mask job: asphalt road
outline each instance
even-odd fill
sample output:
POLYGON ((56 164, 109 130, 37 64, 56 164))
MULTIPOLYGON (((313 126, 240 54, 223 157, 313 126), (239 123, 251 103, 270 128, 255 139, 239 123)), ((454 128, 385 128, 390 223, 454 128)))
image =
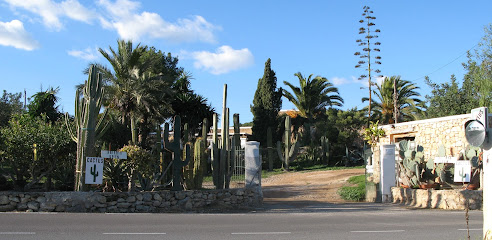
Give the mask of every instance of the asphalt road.
MULTIPOLYGON (((0 213, 0 239, 144 239, 197 239, 206 240, 229 239, 393 239, 467 239, 465 215, 464 211, 420 210, 413 210, 389 204, 375 204, 359 203, 357 204, 322 204, 301 208, 293 209, 289 206, 275 205, 275 207, 267 205, 263 208, 245 213, 197 214, 124 214, 60 213, 0 213)), ((471 239, 481 239, 482 211, 471 211, 469 224, 471 239)))

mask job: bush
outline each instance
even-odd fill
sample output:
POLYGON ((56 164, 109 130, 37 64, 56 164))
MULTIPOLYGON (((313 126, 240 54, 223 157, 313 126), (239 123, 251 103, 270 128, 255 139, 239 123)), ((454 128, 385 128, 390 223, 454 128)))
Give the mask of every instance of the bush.
POLYGON ((345 186, 339 189, 337 192, 341 197, 343 199, 349 201, 361 201, 366 198, 365 197, 365 175, 362 175, 358 176, 354 176, 348 179, 348 182, 352 184, 356 184, 358 186, 345 186))
POLYGON ((75 159, 76 145, 72 140, 63 121, 59 121, 52 123, 48 122, 46 116, 33 118, 26 114, 12 116, 8 125, 0 129, 0 174, 7 178, 7 181, 12 182, 14 190, 25 191, 38 187, 42 183, 49 183, 53 180, 59 190, 73 189, 73 175, 75 168, 75 159))

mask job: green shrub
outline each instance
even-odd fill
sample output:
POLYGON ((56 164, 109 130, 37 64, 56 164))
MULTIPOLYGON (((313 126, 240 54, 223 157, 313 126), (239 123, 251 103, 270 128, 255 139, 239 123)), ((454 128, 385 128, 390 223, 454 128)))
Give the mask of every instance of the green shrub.
POLYGON ((365 175, 362 175, 358 176, 354 176, 349 178, 347 182, 352 183, 350 184, 354 184, 357 186, 345 186, 339 189, 337 192, 341 197, 343 199, 349 201, 361 201, 366 198, 365 197, 365 175))

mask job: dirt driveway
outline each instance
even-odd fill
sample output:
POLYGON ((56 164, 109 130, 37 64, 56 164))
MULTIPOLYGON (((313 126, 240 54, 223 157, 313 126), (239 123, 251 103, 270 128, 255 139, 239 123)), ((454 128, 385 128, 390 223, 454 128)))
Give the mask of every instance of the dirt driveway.
POLYGON ((291 172, 270 177, 262 180, 262 187, 264 200, 264 204, 269 205, 284 205, 294 207, 305 207, 313 204, 328 203, 345 203, 336 192, 339 188, 347 184, 346 181, 352 176, 360 175, 364 174, 364 169, 359 168, 357 169, 334 170, 328 171, 298 172, 291 172))

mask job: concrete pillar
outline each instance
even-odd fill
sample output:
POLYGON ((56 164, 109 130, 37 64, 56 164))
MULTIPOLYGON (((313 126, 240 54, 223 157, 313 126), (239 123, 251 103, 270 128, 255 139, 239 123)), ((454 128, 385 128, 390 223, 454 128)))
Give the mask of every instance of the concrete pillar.
POLYGON ((492 179, 492 141, 491 136, 492 132, 489 132, 489 139, 484 141, 483 146, 483 187, 482 185, 483 193, 483 239, 492 240, 492 179))
POLYGON ((245 181, 246 188, 255 188, 257 187, 261 188, 261 164, 259 150, 260 143, 255 141, 246 142, 245 149, 245 181))
POLYGON ((396 186, 396 167, 395 156, 396 158, 395 149, 395 145, 393 144, 381 145, 380 156, 381 156, 380 161, 381 170, 380 181, 381 200, 384 204, 384 202, 391 202, 391 188, 396 186))

